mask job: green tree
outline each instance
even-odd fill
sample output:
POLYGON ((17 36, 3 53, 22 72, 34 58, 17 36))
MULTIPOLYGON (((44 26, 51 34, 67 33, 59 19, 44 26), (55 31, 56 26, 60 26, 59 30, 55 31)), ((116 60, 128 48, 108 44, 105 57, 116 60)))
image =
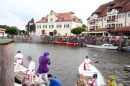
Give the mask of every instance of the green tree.
POLYGON ((82 26, 74 28, 71 30, 71 33, 76 34, 80 34, 84 31, 86 31, 86 25, 82 25, 82 26))
POLYGON ((30 20, 29 21, 26 25, 27 31, 34 32, 35 32, 36 26, 33 18, 30 20), (28 24, 31 22, 34 24, 32 25, 28 24), (29 28, 30 28, 30 29, 29 30, 29 28))
POLYGON ((53 33, 55 36, 57 34, 57 30, 54 30, 53 33))
POLYGON ((83 23, 81 18, 78 18, 78 20, 82 23, 83 23))
POLYGON ((22 34, 25 35, 29 35, 29 31, 26 31, 22 34))
POLYGON ((8 35, 9 38, 11 35, 11 39, 13 35, 17 35, 19 33, 19 29, 18 28, 14 26, 10 27, 11 26, 6 26, 6 30, 5 31, 8 35))
POLYGON ((6 25, 0 25, 0 28, 5 29, 6 29, 6 25))
POLYGON ((41 34, 45 34, 45 30, 40 31, 43 33, 41 34))

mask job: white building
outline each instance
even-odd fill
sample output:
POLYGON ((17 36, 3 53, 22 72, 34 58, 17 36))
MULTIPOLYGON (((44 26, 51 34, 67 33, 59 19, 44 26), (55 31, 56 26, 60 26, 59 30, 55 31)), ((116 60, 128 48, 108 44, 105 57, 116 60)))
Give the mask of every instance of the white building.
POLYGON ((129 34, 130 36, 130 0, 113 0, 113 1, 106 3, 100 6, 99 7, 95 12, 93 12, 91 16, 87 19, 88 23, 88 25, 87 23, 89 33, 93 33, 94 34, 98 32, 99 33, 101 33, 97 35, 117 35, 126 34, 124 35, 128 34, 127 35, 129 34), (104 32, 106 33, 108 34, 104 34, 104 32))
POLYGON ((36 23, 36 35, 42 35, 42 30, 45 30, 45 34, 48 35, 53 35, 53 31, 56 30, 57 30, 57 34, 55 35, 63 35, 72 36, 73 34, 71 33, 71 29, 76 28, 74 27, 82 26, 82 24, 76 16, 74 14, 76 13, 71 12, 73 11, 62 13, 57 13, 52 10, 51 11, 47 16, 42 18, 42 19, 37 22, 36 23))

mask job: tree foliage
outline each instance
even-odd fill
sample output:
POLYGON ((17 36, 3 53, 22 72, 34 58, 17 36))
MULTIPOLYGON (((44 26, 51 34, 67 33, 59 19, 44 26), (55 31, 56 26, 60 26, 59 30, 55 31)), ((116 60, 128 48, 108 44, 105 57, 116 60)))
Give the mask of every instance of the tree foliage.
POLYGON ((11 26, 6 26, 6 30, 4 31, 8 34, 9 38, 11 36, 12 38, 13 35, 17 35, 19 33, 19 29, 15 26, 9 27, 11 26))
POLYGON ((78 18, 78 20, 82 23, 83 23, 81 18, 78 18))
POLYGON ((79 34, 83 32, 84 31, 86 31, 86 25, 83 24, 82 26, 74 28, 71 30, 71 33, 75 34, 79 34))
POLYGON ((33 18, 30 20, 29 21, 26 25, 27 31, 34 32, 35 32, 36 26, 33 18), (31 22, 33 22, 33 25, 28 24, 31 22), (29 30, 29 28, 30 28, 30 29, 29 30))
POLYGON ((55 36, 57 34, 57 30, 54 30, 53 33, 55 36))
POLYGON ((6 25, 0 25, 0 28, 5 29, 6 29, 6 25))
POLYGON ((19 30, 19 35, 29 35, 29 32, 24 30, 19 30))
POLYGON ((45 34, 45 30, 40 31, 43 33, 41 34, 45 34))

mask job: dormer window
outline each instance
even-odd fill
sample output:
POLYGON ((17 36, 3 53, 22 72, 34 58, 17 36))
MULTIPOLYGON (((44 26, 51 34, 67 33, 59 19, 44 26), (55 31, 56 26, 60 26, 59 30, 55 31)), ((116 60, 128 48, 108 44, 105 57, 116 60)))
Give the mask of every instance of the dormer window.
POLYGON ((107 6, 108 10, 110 7, 111 6, 107 6))
POLYGON ((61 19, 60 17, 59 21, 63 20, 61 19))
POLYGON ((50 22, 53 22, 53 19, 51 17, 50 22))

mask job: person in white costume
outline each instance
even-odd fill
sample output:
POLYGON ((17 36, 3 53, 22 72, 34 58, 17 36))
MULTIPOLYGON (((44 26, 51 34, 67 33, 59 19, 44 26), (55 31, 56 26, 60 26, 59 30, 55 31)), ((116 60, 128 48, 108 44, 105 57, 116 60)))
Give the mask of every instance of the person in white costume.
POLYGON ((29 62, 28 69, 27 73, 30 79, 30 86, 34 86, 34 81, 35 69, 35 63, 36 62, 32 61, 32 57, 30 56, 29 55, 27 59, 29 62))
POLYGON ((86 58, 84 61, 84 70, 90 70, 89 65, 91 62, 91 61, 88 57, 87 55, 86 58))
POLYGON ((24 64, 23 61, 23 54, 19 51, 18 51, 15 57, 17 60, 16 64, 14 68, 15 71, 17 69, 19 64, 20 64, 21 67, 20 68, 21 70, 24 64))

